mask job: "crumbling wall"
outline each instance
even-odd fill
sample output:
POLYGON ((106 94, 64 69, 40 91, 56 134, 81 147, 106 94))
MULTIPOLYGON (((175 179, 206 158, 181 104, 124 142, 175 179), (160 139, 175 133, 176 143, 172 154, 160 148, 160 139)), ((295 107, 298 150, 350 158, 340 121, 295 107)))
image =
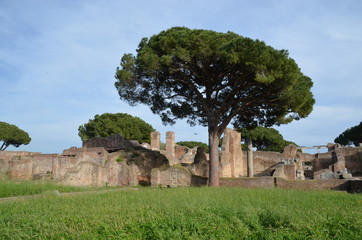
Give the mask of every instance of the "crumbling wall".
MULTIPOLYGON (((282 153, 275 152, 261 151, 255 151, 253 152, 254 170, 254 175, 259 177, 262 176, 271 176, 273 171, 278 163, 283 159, 283 157, 282 153)), ((244 153, 244 157, 246 158, 246 153, 244 153)))
POLYGON ((289 179, 297 179, 304 180, 304 168, 303 163, 307 161, 312 161, 313 157, 309 154, 303 153, 297 151, 297 147, 293 145, 285 146, 283 153, 263 151, 256 151, 253 153, 254 165, 254 170, 255 176, 271 176, 289 179))
POLYGON ((15 151, 10 153, 4 151, 0 152, 0 172, 8 177, 12 179, 32 180, 45 179, 50 179, 63 184, 78 186, 127 186, 141 184, 146 185, 150 185, 151 171, 153 167, 170 166, 167 158, 158 152, 132 145, 134 144, 125 143, 122 145, 130 147, 121 150, 108 152, 105 147, 90 147, 78 148, 74 147, 64 150, 62 155, 54 154, 44 154, 21 152, 18 156, 15 151))
POLYGON ((313 164, 313 168, 315 172, 321 170, 330 168, 329 167, 329 166, 335 163, 336 159, 333 158, 333 154, 331 150, 330 152, 323 153, 319 153, 315 154, 315 158, 313 164))
MULTIPOLYGON (((174 165, 187 170, 190 174, 191 183, 206 184, 209 173, 209 159, 202 148, 189 148, 175 144, 175 136, 173 132, 167 132, 166 151, 147 149, 134 142, 125 140, 120 134, 107 138, 100 138, 85 142, 82 148, 72 147, 63 151, 62 155, 56 154, 44 154, 19 151, 20 152, 0 151, 0 179, 8 178, 29 180, 50 179, 65 184, 81 186, 102 186, 107 185, 112 186, 151 185, 153 169, 158 168, 160 172, 174 165)), ((316 179, 341 178, 352 178, 351 174, 362 174, 362 147, 352 148, 342 148, 338 145, 328 144, 329 152, 325 153, 312 155, 298 152, 296 147, 292 145, 287 146, 282 153, 254 151, 253 157, 253 171, 257 177, 270 176, 288 179, 304 179, 305 174, 316 179), (313 163, 313 165, 306 165, 302 163, 313 163)), ((220 153, 220 177, 242 177, 247 175, 247 155, 241 151, 240 142, 240 134, 227 128, 222 149, 220 153)), ((157 132, 153 136, 150 148, 157 149, 160 136, 157 132)), ((165 185, 159 181, 165 178, 159 178, 157 184, 165 185)), ((165 174, 171 176, 171 172, 165 174)))
POLYGON ((362 147, 342 147, 338 144, 328 144, 329 152, 321 154, 316 154, 313 163, 314 175, 314 179, 342 178, 350 178, 351 173, 358 176, 362 174, 362 147))
POLYGON ((348 170, 353 174, 355 174, 359 176, 362 176, 362 147, 353 147, 349 148, 343 148, 341 149, 343 153, 345 160, 345 165, 348 170))
POLYGON ((186 161, 181 163, 182 166, 186 168, 194 175, 208 178, 209 176, 209 162, 206 157, 205 150, 201 147, 197 147, 196 149, 196 153, 194 157, 194 161, 190 163, 191 162, 186 161))

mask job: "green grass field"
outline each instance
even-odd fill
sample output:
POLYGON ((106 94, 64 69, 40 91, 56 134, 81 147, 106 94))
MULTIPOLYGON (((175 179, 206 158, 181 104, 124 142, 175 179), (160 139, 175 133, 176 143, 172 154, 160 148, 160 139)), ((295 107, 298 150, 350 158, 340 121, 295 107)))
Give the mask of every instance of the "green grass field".
POLYGON ((362 195, 331 191, 305 191, 274 189, 209 188, 188 188, 166 189, 141 188, 137 191, 132 190, 118 191, 99 194, 89 193, 72 196, 57 196, 45 195, 37 198, 0 202, 0 239, 345 239, 362 239, 362 195))
POLYGON ((0 181, 0 198, 18 196, 30 195, 41 194, 45 192, 56 190, 60 192, 77 192, 97 190, 102 188, 94 188, 78 187, 58 185, 50 181, 0 181))

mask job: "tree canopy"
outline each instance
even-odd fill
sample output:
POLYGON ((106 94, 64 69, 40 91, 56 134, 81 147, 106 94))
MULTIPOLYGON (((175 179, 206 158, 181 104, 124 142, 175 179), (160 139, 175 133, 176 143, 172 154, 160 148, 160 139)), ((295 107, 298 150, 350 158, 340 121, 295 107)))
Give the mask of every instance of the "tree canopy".
POLYGON ((359 123, 361 124, 349 128, 339 135, 334 141, 336 143, 338 143, 344 146, 355 145, 355 146, 359 146, 359 143, 362 143, 362 122, 359 123))
POLYGON ((17 148, 21 145, 26 145, 30 143, 31 139, 28 134, 28 133, 23 130, 19 128, 15 125, 4 122, 0 122, 0 151, 4 150, 9 146, 11 145, 17 148))
POLYGON ((198 147, 202 147, 206 153, 209 153, 209 148, 207 144, 202 142, 194 141, 179 141, 181 142, 177 142, 176 144, 190 148, 198 147))
POLYGON ((193 30, 183 27, 174 27, 151 37, 142 39, 137 50, 137 55, 125 54, 120 61, 121 68, 117 68, 115 85, 121 99, 133 106, 140 103, 150 106, 152 112, 159 115, 164 123, 174 123, 178 119, 186 118, 190 125, 200 124, 208 127, 210 152, 210 185, 217 186, 219 182, 218 142, 225 128, 231 123, 237 129, 245 127, 262 126, 271 126, 276 123, 287 123, 293 120, 307 117, 312 110, 314 101, 311 91, 312 83, 311 79, 303 74, 293 59, 289 57, 287 50, 277 50, 267 45, 262 41, 250 39, 231 32, 223 33, 207 30, 193 30))
POLYGON ((155 131, 152 126, 141 119, 124 113, 105 113, 101 115, 95 115, 93 119, 78 128, 79 133, 78 134, 83 141, 91 138, 100 137, 107 137, 118 133, 122 135, 125 139, 132 140, 137 140, 140 142, 150 142, 150 133, 155 131))
POLYGON ((285 140, 281 134, 280 135, 279 131, 273 128, 268 128, 259 126, 251 130, 249 130, 245 128, 239 130, 241 133, 242 139, 246 139, 249 138, 253 141, 252 142, 254 148, 255 146, 258 151, 270 151, 281 152, 283 151, 285 146, 292 144, 296 146, 298 145, 293 142, 285 140))

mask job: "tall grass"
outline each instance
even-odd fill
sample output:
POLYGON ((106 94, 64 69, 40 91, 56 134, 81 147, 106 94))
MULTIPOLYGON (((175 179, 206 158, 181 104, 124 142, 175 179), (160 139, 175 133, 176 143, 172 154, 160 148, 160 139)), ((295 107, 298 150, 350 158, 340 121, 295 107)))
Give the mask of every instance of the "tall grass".
POLYGON ((57 190, 60 192, 69 192, 86 191, 91 190, 91 188, 79 187, 67 186, 55 184, 54 182, 48 181, 12 181, 0 181, 0 198, 18 196, 40 194, 48 191, 57 190))
POLYGON ((362 195, 353 195, 342 192, 322 191, 304 191, 273 189, 210 188, 197 188, 159 189, 142 188, 137 191, 128 191, 112 192, 101 194, 87 194, 75 196, 47 196, 40 198, 0 203, 0 239, 362 239, 362 195))

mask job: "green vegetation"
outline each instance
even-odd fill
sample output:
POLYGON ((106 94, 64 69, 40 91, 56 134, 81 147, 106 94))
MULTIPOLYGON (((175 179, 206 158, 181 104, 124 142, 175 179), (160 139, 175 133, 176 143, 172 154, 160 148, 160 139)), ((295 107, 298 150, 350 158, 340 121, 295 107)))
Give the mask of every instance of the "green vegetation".
POLYGON ((362 233, 362 195, 331 191, 304 191, 273 189, 210 188, 197 188, 157 189, 141 188, 137 191, 134 190, 60 197, 52 196, 8 202, 0 202, 0 239, 344 239, 361 239, 362 233))
POLYGON ((76 187, 60 185, 54 183, 50 181, 0 181, 0 198, 7 197, 19 196, 39 194, 49 191, 56 190, 60 192, 75 192, 95 190, 93 189, 95 188, 76 187))
MULTIPOLYGON (((277 129, 258 126, 253 129, 249 130, 245 128, 240 129, 241 135, 245 142, 250 141, 252 142, 252 147, 257 147, 255 148, 259 151, 270 151, 281 152, 283 151, 285 146, 292 144, 296 146, 297 146, 297 144, 293 142, 285 140, 281 134, 276 130, 277 129)), ((242 148, 247 150, 247 147, 242 148)))
POLYGON ((166 143, 160 141, 160 150, 166 150, 166 143))
POLYGON ((11 145, 15 147, 19 147, 21 145, 26 145, 30 143, 31 139, 28 134, 28 133, 23 130, 22 130, 15 125, 10 124, 5 122, 0 122, 0 151, 4 151, 7 147, 11 145))
POLYGON ((347 129, 337 137, 334 141, 336 143, 338 143, 344 146, 348 146, 352 145, 359 146, 359 143, 362 143, 362 122, 360 122, 360 124, 347 129))
POLYGON ((201 147, 206 151, 204 152, 209 153, 209 148, 207 144, 202 142, 192 141, 182 141, 175 143, 182 146, 185 146, 189 148, 200 147, 201 147))
POLYGON ((101 115, 95 115, 94 119, 89 120, 89 122, 83 125, 78 128, 79 134, 77 134, 81 137, 82 141, 92 138, 99 137, 106 137, 111 136, 115 134, 121 134, 125 139, 130 140, 136 140, 140 142, 146 142, 150 143, 150 136, 151 132, 155 131, 152 126, 141 119, 124 113, 117 113, 113 114, 109 113, 105 113, 101 115))
POLYGON ((218 148, 219 140, 225 129, 229 124, 233 124, 236 129, 255 126, 271 126, 275 124, 283 124, 309 116, 315 101, 310 90, 313 84, 310 78, 304 75, 294 60, 290 58, 287 50, 277 50, 258 40, 254 40, 231 32, 223 33, 208 30, 190 29, 183 27, 173 27, 150 37, 142 39, 137 50, 137 55, 124 54, 121 60, 120 68, 117 68, 115 85, 121 99, 133 106, 137 104, 144 104, 149 106, 153 113, 158 114, 164 123, 175 123, 177 119, 186 119, 190 125, 200 124, 208 128, 210 159, 210 186, 219 186, 219 165, 218 148))
POLYGON ((123 161, 124 160, 122 154, 118 154, 120 155, 117 157, 115 161, 119 163, 123 161))

